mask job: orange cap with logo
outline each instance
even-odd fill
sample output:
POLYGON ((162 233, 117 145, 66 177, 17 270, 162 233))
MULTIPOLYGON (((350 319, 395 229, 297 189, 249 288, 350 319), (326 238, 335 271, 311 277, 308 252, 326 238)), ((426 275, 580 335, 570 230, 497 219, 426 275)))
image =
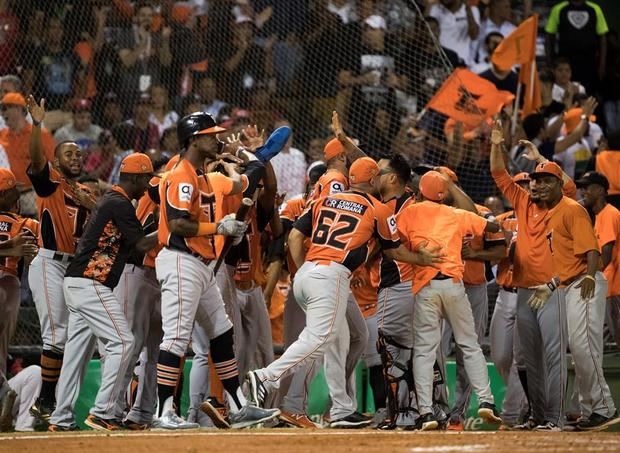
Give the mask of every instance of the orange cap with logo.
POLYGON ((513 176, 513 182, 517 183, 522 182, 529 182, 531 178, 530 179, 530 175, 526 172, 521 172, 513 176))
POLYGON ((17 183, 15 176, 10 169, 4 168, 0 168, 0 191, 8 190, 16 187, 17 183))
POLYGON ((26 102, 24 97, 19 93, 15 92, 10 92, 6 94, 5 94, 2 99, 1 104, 10 105, 16 105, 24 107, 26 106, 26 102))
POLYGON ((365 183, 370 181, 373 177, 379 174, 380 170, 377 163, 373 159, 369 157, 364 157, 356 160, 351 166, 349 170, 349 179, 350 183, 355 184, 365 183))
POLYGON ((137 174, 148 174, 152 175, 154 171, 152 163, 149 157, 142 153, 132 153, 123 159, 120 168, 120 173, 137 174))
MULTIPOLYGON (((563 120, 568 134, 572 133, 579 124, 581 120, 581 116, 583 113, 583 108, 573 108, 565 112, 563 120)), ((595 115, 590 115, 589 120, 593 122, 597 119, 595 115)))
POLYGON ((426 173, 420 178, 419 185, 419 190, 426 199, 437 202, 440 202, 444 200, 448 192, 448 183, 443 174, 433 170, 426 173))
POLYGON ((537 165, 534 172, 530 174, 530 178, 534 178, 549 175, 554 176, 561 180, 563 179, 563 171, 557 163, 553 162, 544 162, 537 165))
POLYGON ((336 137, 327 143, 324 148, 324 156, 326 162, 338 156, 344 152, 344 148, 340 141, 336 137))

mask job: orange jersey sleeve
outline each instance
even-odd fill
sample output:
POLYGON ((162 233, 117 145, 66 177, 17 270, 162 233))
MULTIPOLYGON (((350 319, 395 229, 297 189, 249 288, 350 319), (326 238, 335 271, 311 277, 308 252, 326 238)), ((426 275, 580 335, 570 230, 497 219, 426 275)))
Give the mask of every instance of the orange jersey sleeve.
MULTIPOLYGON (((399 283, 405 282, 413 280, 413 266, 407 263, 391 260, 383 254, 379 257, 380 265, 377 273, 379 280, 379 287, 381 288, 393 286, 399 283)), ((399 238, 402 244, 408 248, 408 239, 406 235, 402 230, 398 222, 398 217, 403 210, 416 201, 409 194, 405 194, 404 196, 398 199, 393 199, 385 203, 391 210, 395 216, 397 223, 397 227, 399 238)))
POLYGON ((313 200, 343 192, 347 190, 349 186, 347 177, 340 172, 335 170, 329 170, 320 177, 314 188, 314 192, 310 199, 313 200))
MULTIPOLYGON (((140 198, 136 211, 136 216, 140 222, 144 230, 145 234, 149 234, 157 230, 158 224, 159 207, 151 198, 147 193, 140 198)), ((145 254, 142 262, 144 266, 155 268, 155 259, 162 247, 162 245, 158 243, 154 248, 150 250, 145 254)))
MULTIPOLYGON (((10 213, 0 213, 0 242, 4 242, 14 238, 20 234, 34 238, 38 236, 39 224, 36 220, 28 218, 24 218, 16 214, 10 213)), ((18 265, 21 258, 19 257, 0 257, 0 272, 5 272, 17 277, 18 265)))
POLYGON ((612 258, 610 263, 603 270, 604 274, 608 281, 608 292, 607 296, 611 297, 620 295, 620 211, 610 204, 608 204, 596 215, 595 226, 595 231, 599 245, 601 249, 606 245, 613 243, 612 258))
POLYGON ((311 239, 311 245, 305 260, 323 263, 336 262, 344 265, 353 271, 360 265, 365 262, 370 251, 370 239, 376 238, 383 248, 387 249, 400 246, 400 242, 398 238, 395 218, 389 208, 370 195, 359 192, 346 192, 319 199, 299 217, 294 227, 311 239))

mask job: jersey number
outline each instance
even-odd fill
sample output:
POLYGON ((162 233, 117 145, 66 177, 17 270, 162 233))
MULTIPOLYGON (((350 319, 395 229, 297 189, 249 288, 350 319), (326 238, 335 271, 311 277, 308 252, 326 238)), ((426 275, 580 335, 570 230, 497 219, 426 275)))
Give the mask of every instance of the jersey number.
POLYGON ((348 242, 343 242, 338 239, 340 236, 351 233, 355 230, 359 222, 358 218, 345 214, 339 214, 333 211, 323 210, 320 214, 318 221, 318 225, 315 230, 312 240, 313 243, 319 245, 327 245, 342 250, 346 248, 348 242), (331 230, 333 226, 341 223, 345 224, 342 227, 331 230), (326 220, 331 220, 327 224, 326 220))

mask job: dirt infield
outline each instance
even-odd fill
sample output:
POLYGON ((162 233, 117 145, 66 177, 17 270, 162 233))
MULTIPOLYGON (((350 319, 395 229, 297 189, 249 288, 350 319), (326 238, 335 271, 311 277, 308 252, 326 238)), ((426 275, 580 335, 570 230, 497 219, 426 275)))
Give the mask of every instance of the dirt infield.
POLYGON ((40 433, 9 435, 0 435, 0 452, 25 452, 48 453, 54 452, 79 453, 120 452, 124 451, 152 453, 177 452, 197 453, 207 451, 219 451, 230 453, 249 451, 254 453, 273 452, 369 453, 392 452, 424 453, 529 452, 541 453, 564 452, 611 452, 620 451, 620 433, 525 433, 503 432, 423 433, 407 432, 347 431, 325 430, 307 431, 288 429, 271 429, 228 432, 203 430, 180 433, 161 432, 125 433, 106 435, 93 432, 52 434, 40 433))

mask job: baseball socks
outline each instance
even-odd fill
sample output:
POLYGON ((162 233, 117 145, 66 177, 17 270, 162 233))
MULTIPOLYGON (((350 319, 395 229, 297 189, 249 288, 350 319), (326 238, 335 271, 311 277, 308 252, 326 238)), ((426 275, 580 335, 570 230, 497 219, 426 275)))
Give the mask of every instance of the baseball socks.
POLYGON ((231 413, 236 413, 246 406, 247 402, 239 384, 239 373, 236 359, 234 353, 233 329, 232 328, 219 336, 210 340, 210 348, 213 365, 221 382, 225 392, 224 394, 229 406, 231 413))
POLYGON ((157 367, 157 381, 159 405, 159 416, 162 415, 166 406, 166 401, 173 398, 181 375, 181 366, 182 358, 167 351, 160 351, 157 367))
POLYGON ((44 349, 41 354, 41 359, 40 359, 42 383, 38 401, 49 408, 53 408, 55 404, 55 392, 62 366, 63 358, 63 353, 44 349))

